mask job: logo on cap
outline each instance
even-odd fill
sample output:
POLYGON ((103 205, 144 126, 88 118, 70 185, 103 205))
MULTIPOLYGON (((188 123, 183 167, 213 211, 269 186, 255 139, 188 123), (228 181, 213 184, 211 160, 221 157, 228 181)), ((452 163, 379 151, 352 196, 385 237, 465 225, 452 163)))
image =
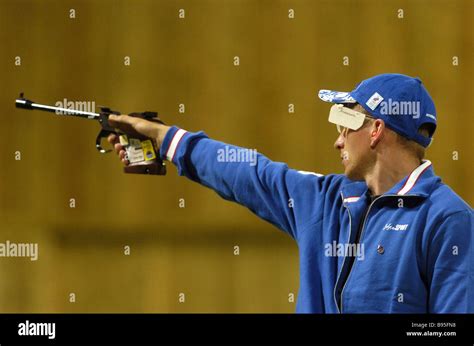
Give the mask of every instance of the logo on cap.
POLYGON ((369 99, 366 103, 367 106, 372 110, 373 110, 382 102, 384 98, 379 94, 376 91, 369 99))

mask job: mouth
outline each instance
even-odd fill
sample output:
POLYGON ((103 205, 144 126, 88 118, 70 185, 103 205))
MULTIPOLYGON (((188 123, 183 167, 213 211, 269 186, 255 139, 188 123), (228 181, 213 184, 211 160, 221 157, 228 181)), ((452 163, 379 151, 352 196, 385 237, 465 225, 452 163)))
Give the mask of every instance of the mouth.
POLYGON ((341 164, 345 165, 347 160, 343 157, 345 156, 340 156, 341 162, 341 164))

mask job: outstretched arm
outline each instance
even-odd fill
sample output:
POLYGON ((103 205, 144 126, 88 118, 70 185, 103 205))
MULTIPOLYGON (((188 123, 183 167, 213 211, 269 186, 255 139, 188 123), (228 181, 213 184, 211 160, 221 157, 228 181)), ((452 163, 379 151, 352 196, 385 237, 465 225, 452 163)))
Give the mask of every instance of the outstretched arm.
MULTIPOLYGON (((288 168, 287 164, 271 161, 266 157, 253 151, 210 139, 202 132, 192 133, 176 127, 171 127, 143 120, 122 115, 108 118, 110 123, 127 133, 133 130, 155 139, 159 147, 161 157, 174 163, 178 169, 178 173, 214 190, 225 199, 233 201, 245 206, 260 217, 270 222, 290 234, 293 238, 297 239, 296 216, 293 197, 300 196, 302 191, 315 202, 322 193, 320 186, 323 178, 315 175, 303 174, 288 168), (235 159, 235 155, 243 155, 249 159, 244 161, 235 159)), ((111 135, 108 140, 115 145, 115 149, 125 164, 124 152, 116 137, 111 135)))

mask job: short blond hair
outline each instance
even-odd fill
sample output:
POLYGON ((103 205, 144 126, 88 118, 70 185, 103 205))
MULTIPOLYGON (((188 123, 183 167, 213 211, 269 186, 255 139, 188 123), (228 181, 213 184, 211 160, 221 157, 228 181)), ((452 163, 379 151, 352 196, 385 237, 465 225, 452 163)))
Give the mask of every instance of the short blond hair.
MULTIPOLYGON (((426 148, 418 143, 403 136, 397 133, 397 142, 414 154, 420 161, 425 157, 426 148)), ((434 131, 433 125, 428 123, 426 124, 422 124, 418 130, 418 133, 425 137, 429 138, 434 131)))

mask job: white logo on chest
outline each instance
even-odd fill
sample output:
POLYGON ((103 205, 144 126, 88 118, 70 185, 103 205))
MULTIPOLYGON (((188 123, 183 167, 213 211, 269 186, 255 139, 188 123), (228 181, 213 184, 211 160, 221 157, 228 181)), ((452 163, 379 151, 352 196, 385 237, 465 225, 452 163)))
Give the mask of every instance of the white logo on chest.
POLYGON ((408 224, 400 224, 392 225, 391 223, 387 223, 384 227, 383 230, 396 231, 403 231, 407 230, 408 226, 408 224))

